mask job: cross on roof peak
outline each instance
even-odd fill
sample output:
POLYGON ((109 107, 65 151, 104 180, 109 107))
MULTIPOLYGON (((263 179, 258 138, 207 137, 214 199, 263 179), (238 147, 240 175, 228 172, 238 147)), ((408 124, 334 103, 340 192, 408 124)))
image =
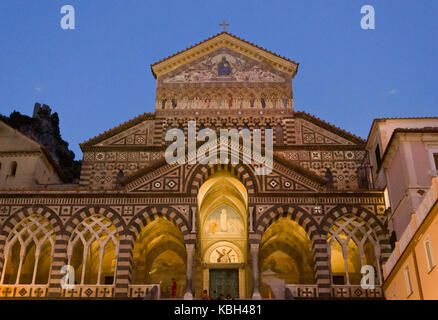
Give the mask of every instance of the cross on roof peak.
POLYGON ((225 19, 221 24, 218 24, 223 27, 223 32, 226 32, 226 26, 227 26, 231 25, 228 23, 227 24, 225 19))

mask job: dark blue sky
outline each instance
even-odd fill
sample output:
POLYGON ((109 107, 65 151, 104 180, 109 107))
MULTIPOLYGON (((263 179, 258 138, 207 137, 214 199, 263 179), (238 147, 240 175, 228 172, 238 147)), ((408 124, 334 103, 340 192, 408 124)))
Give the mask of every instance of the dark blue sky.
POLYGON ((60 116, 62 137, 69 142, 78 159, 82 157, 78 144, 144 112, 154 112, 155 82, 149 65, 222 31, 218 24, 224 19, 230 22, 229 32, 300 63, 299 71, 293 83, 296 110, 304 110, 366 139, 373 118, 438 115, 438 94, 436 76, 438 72, 438 1, 366 0, 306 0, 190 1, 88 0, 40 1, 0 0, 0 113, 9 115, 14 109, 31 116, 34 103, 38 101, 50 105, 60 116), (360 27, 360 8, 367 3, 373 5, 376 11, 376 29, 364 31, 360 27), (60 25, 60 8, 68 3, 76 9, 76 30, 61 30, 60 25))

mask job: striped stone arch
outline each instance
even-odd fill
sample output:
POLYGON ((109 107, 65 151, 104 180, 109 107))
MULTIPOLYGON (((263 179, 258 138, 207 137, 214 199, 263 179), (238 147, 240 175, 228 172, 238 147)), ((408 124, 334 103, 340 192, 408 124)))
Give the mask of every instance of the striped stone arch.
POLYGON ((321 227, 322 233, 325 239, 327 239, 328 233, 331 227, 336 220, 341 217, 347 214, 352 214, 365 221, 371 229, 372 228, 375 232, 380 248, 381 252, 381 256, 382 262, 385 262, 389 257, 391 253, 391 248, 390 243, 388 238, 388 234, 386 229, 379 219, 372 213, 368 210, 358 205, 345 205, 343 206, 337 206, 329 211, 325 216, 321 222, 321 227))
POLYGON ((196 241, 190 238, 189 224, 182 214, 174 208, 167 206, 148 206, 136 214, 126 228, 127 231, 125 236, 121 237, 119 251, 119 257, 117 265, 117 272, 115 294, 118 297, 126 297, 129 286, 132 280, 133 272, 133 256, 134 244, 137 236, 145 226, 155 219, 160 217, 168 220, 175 224, 178 229, 182 232, 185 243, 196 241))
POLYGON ((322 238, 320 227, 313 216, 299 206, 289 205, 281 205, 268 209, 256 222, 255 232, 259 234, 260 239, 267 228, 281 217, 288 218, 296 222, 305 229, 312 243, 315 277, 316 284, 318 285, 319 295, 322 297, 330 297, 330 278, 327 260, 328 255, 326 243, 322 238))
POLYGON ((119 236, 119 249, 116 270, 115 293, 119 292, 121 286, 124 293, 127 290, 124 285, 120 285, 120 280, 123 282, 126 271, 122 265, 123 263, 123 254, 121 254, 121 249, 126 241, 127 233, 127 227, 121 216, 114 210, 109 207, 103 206, 87 206, 76 212, 64 225, 64 233, 62 241, 57 241, 55 248, 54 265, 53 263, 51 279, 49 286, 49 296, 55 297, 60 295, 60 279, 64 275, 60 272, 63 265, 67 263, 67 248, 72 234, 76 227, 81 224, 82 221, 93 215, 102 215, 113 223, 119 236))
POLYGON ((259 180, 254 173, 254 168, 250 165, 244 164, 230 165, 232 164, 224 165, 207 165, 197 164, 191 171, 191 172, 187 178, 185 185, 187 192, 193 195, 197 195, 200 187, 206 180, 217 172, 221 170, 226 170, 238 178, 243 184, 246 187, 248 194, 256 194, 260 188, 259 180))
POLYGON ((299 206, 291 205, 276 206, 267 210, 261 217, 257 219, 255 226, 255 232, 261 236, 270 225, 282 217, 289 218, 297 223, 305 229, 309 236, 311 240, 320 233, 318 224, 312 215, 311 215, 299 206))
POLYGON ((127 230, 134 240, 137 236, 146 225, 153 221, 157 218, 164 218, 174 223, 176 227, 180 230, 183 236, 185 241, 188 241, 190 232, 189 223, 185 217, 176 209, 172 207, 168 206, 148 206, 142 210, 137 213, 128 225, 127 230))
POLYGON ((83 208, 78 211, 65 223, 64 228, 65 235, 69 238, 76 227, 84 220, 89 217, 93 215, 101 215, 108 219, 113 223, 116 228, 118 234, 121 236, 125 234, 127 229, 125 223, 121 217, 117 212, 110 208, 105 206, 90 206, 83 208))
POLYGON ((8 218, 3 224, 0 228, 0 275, 2 274, 4 263, 4 256, 5 256, 3 251, 6 244, 6 241, 11 231, 19 222, 33 214, 38 214, 42 216, 47 219, 52 226, 53 230, 53 234, 55 234, 55 240, 59 239, 62 235, 63 229, 62 223, 58 216, 54 211, 47 207, 43 206, 27 206, 20 209, 8 218))

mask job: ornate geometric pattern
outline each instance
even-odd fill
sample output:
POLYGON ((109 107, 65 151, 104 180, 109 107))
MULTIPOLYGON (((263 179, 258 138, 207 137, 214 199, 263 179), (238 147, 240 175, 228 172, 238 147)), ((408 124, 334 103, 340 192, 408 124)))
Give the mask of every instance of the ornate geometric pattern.
POLYGON ((7 264, 5 267, 1 276, 0 283, 15 284, 20 283, 21 277, 20 270, 29 251, 32 251, 32 247, 34 247, 35 263, 36 264, 30 284, 35 284, 36 274, 40 254, 43 246, 50 245, 51 250, 49 259, 52 256, 54 247, 54 239, 52 226, 46 218, 38 214, 34 214, 20 221, 10 232, 8 236, 4 250, 4 261, 8 261, 9 256, 13 253, 12 249, 17 241, 20 249, 19 254, 19 260, 18 271, 14 279, 5 279, 7 264))
MULTIPOLYGON (((85 271, 87 267, 87 254, 91 249, 92 244, 95 251, 98 246, 98 257, 99 261, 103 258, 107 244, 111 241, 115 248, 115 256, 118 256, 119 242, 119 237, 115 227, 112 222, 103 216, 99 215, 93 215, 81 222, 73 232, 70 238, 68 246, 68 253, 67 251, 69 265, 70 264, 74 248, 80 241, 83 254, 81 280, 77 279, 79 284, 84 284, 85 275, 85 271)), ((102 280, 100 276, 102 266, 102 262, 99 262, 98 265, 98 271, 97 284, 101 284, 102 280)))

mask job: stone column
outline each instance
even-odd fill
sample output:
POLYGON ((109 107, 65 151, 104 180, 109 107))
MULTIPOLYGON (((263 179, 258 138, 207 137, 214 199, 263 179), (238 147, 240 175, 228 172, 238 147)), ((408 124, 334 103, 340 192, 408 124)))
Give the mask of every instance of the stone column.
POLYGON ((62 290, 61 285, 61 281, 64 275, 61 271, 62 267, 68 263, 67 251, 68 241, 68 236, 62 235, 57 237, 54 248, 52 259, 52 264, 49 277, 49 286, 47 296, 52 298, 61 296, 62 290))
POLYGON ((191 233, 196 233, 196 219, 197 207, 193 207, 191 208, 192 212, 192 228, 191 233))
POLYGON ((253 214, 254 206, 250 206, 249 209, 249 232, 252 233, 254 232, 253 227, 253 214))
POLYGON ((250 244, 250 249, 252 257, 252 262, 253 282, 253 288, 252 299, 255 300, 261 300, 261 296, 259 290, 259 279, 258 264, 259 244, 257 243, 254 243, 250 244))
POLYGON ((315 281, 318 286, 319 298, 329 298, 331 295, 331 277, 330 270, 331 252, 327 245, 327 236, 325 235, 315 234, 313 225, 311 228, 313 233, 311 238, 312 244, 314 265, 315 275, 315 281))
POLYGON ((135 242, 134 236, 130 235, 124 235, 120 237, 119 248, 118 256, 116 256, 116 262, 115 279, 114 281, 115 285, 114 296, 119 298, 128 297, 129 286, 131 283, 133 272, 133 256, 134 240, 135 242))
POLYGON ((192 285, 193 263, 193 258, 195 250, 195 244, 191 243, 189 243, 184 246, 186 246, 187 256, 187 268, 186 287, 186 291, 184 295, 184 300, 192 300, 193 298, 192 285))

